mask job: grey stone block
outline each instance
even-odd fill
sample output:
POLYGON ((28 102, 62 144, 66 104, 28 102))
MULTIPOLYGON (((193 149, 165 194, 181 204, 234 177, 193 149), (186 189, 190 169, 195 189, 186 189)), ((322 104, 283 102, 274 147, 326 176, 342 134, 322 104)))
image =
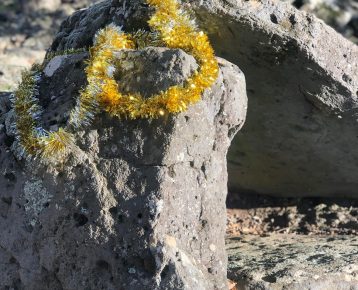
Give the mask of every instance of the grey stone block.
MULTIPOLYGON (((77 144, 64 164, 54 165, 22 160, 17 155, 17 140, 3 132, 2 136, 9 141, 1 143, 0 165, 3 171, 0 178, 0 289, 13 288, 30 290, 47 289, 174 289, 227 289, 225 241, 227 178, 226 155, 230 142, 245 120, 247 104, 244 74, 236 66, 220 59, 220 75, 214 86, 204 94, 203 100, 182 113, 153 120, 121 120, 111 118, 105 114, 99 115, 92 127, 87 130, 76 133, 75 139, 77 144)), ((133 53, 130 58, 135 66, 127 66, 129 78, 123 78, 123 87, 135 91, 155 93, 175 83, 181 83, 196 66, 195 59, 181 51, 161 48, 147 48, 133 53), (168 64, 164 70, 162 64, 168 64)), ((83 67, 87 54, 76 54, 55 58, 54 62, 62 64, 44 75, 40 83, 40 99, 45 111, 43 118, 45 128, 62 125, 68 117, 68 111, 74 106, 74 96, 86 83, 83 67)), ((8 123, 14 122, 10 111, 5 117, 8 123)), ((50 62, 45 71, 57 66, 50 62)))

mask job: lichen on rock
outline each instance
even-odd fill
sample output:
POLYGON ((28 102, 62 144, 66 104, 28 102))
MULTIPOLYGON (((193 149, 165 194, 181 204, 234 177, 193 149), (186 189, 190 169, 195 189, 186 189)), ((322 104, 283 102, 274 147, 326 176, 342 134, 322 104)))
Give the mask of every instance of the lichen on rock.
POLYGON ((34 226, 37 220, 39 215, 40 215, 44 208, 48 207, 51 200, 53 196, 53 193, 49 193, 43 184, 41 180, 35 180, 30 180, 25 182, 24 186, 23 191, 25 202, 24 208, 28 215, 30 220, 30 225, 34 226))

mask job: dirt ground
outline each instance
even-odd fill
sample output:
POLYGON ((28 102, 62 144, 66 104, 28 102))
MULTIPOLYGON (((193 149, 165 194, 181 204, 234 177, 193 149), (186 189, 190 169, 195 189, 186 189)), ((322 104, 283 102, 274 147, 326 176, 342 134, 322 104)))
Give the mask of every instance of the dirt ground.
POLYGON ((230 193, 227 202, 228 211, 227 228, 227 235, 234 236, 245 234, 265 235, 271 233, 299 234, 310 235, 358 235, 358 200, 340 199, 312 198, 282 198, 265 196, 253 194, 244 194, 230 193))
POLYGON ((0 91, 13 91, 16 87, 20 80, 22 71, 29 68, 34 62, 41 62, 45 55, 46 51, 50 45, 63 20, 77 10, 87 6, 96 0, 63 0, 59 8, 53 11, 41 9, 33 9, 26 12, 20 4, 21 0, 0 0, 0 91))

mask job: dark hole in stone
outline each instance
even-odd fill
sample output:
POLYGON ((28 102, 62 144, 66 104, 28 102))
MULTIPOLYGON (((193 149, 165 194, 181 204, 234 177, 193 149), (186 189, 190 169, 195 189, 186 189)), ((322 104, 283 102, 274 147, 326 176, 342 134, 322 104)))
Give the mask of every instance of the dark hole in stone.
POLYGON ((190 118, 189 116, 185 116, 186 123, 187 122, 191 119, 190 118))
POLYGON ((15 140, 16 139, 12 136, 5 135, 7 136, 4 138, 4 143, 7 147, 11 147, 11 146, 15 140))
POLYGON ((167 276, 169 272, 169 267, 167 264, 162 271, 160 275, 162 280, 165 279, 166 275, 167 276))
POLYGON ((144 231, 148 231, 149 230, 148 226, 145 226, 143 227, 144 231))
POLYGON ((82 214, 74 213, 73 217, 76 222, 77 222, 76 225, 78 227, 83 226, 88 222, 88 218, 84 215, 82 214))
POLYGON ((10 206, 11 206, 12 202, 12 197, 2 197, 1 199, 2 201, 10 206))
POLYGON ((119 223, 123 223, 124 222, 124 218, 122 214, 121 213, 118 217, 118 221, 119 223))
POLYGON ((49 206, 49 202, 47 202, 43 204, 44 208, 48 208, 49 206))
POLYGON ((294 14, 292 14, 289 18, 290 23, 293 25, 295 25, 297 22, 294 14))
POLYGON ((0 76, 3 76, 4 74, 1 70, 0 72, 0 76))
POLYGON ((171 178, 175 178, 176 174, 175 172, 174 165, 170 165, 172 166, 169 166, 168 170, 168 174, 171 178))
POLYGON ((270 17, 271 22, 275 24, 278 24, 278 20, 276 15, 275 14, 271 14, 270 17))
POLYGON ((103 260, 99 260, 96 262, 96 266, 101 269, 109 271, 110 270, 110 266, 109 263, 103 260))
POLYGON ((118 211, 117 207, 111 207, 109 210, 110 214, 115 215, 117 215, 118 211))
POLYGON ((81 68, 82 63, 81 62, 77 62, 74 67, 76 68, 74 69, 78 69, 81 68))
POLYGON ((16 258, 12 256, 9 260, 9 263, 12 264, 18 263, 17 262, 16 258))
POLYGON ((142 213, 140 213, 137 215, 138 219, 142 219, 143 217, 142 213))
POLYGON ((155 259, 151 253, 147 253, 149 254, 143 254, 145 255, 144 258, 140 259, 140 262, 144 268, 147 272, 152 274, 153 276, 156 272, 156 263, 155 259))
POLYGON ((214 273, 213 272, 213 269, 211 268, 209 268, 207 269, 210 274, 214 273))
POLYGON ((273 275, 270 275, 262 277, 262 281, 263 280, 266 282, 271 283, 275 283, 277 280, 275 276, 273 275))
POLYGON ((190 167, 194 168, 192 167, 194 167, 194 162, 192 161, 190 161, 190 167))
POLYGON ((293 3, 293 5, 297 8, 301 8, 303 6, 304 2, 304 0, 295 0, 293 3))
POLYGON ((201 167, 201 171, 205 174, 206 170, 204 163, 201 167))

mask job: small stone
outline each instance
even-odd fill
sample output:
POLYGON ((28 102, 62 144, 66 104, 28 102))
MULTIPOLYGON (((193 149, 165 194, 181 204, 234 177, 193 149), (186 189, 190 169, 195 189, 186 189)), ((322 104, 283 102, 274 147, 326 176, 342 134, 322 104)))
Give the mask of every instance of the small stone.
POLYGON ((61 65, 65 58, 66 60, 66 56, 55 56, 47 65, 44 70, 44 73, 46 77, 52 77, 55 73, 61 66, 61 65))
POLYGON ((209 247, 212 252, 215 252, 216 250, 216 246, 214 244, 210 244, 210 246, 209 247))

